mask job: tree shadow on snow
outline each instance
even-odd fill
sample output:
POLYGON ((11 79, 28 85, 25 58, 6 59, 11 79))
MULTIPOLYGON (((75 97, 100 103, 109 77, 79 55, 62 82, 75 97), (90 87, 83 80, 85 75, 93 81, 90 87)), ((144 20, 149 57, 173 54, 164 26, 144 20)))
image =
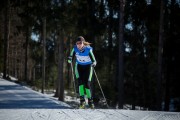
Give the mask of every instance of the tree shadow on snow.
POLYGON ((0 109, 70 109, 72 108, 63 102, 54 100, 50 99, 52 98, 47 97, 44 95, 40 93, 38 93, 32 90, 30 90, 24 87, 17 84, 12 84, 10 85, 0 85, 0 109))

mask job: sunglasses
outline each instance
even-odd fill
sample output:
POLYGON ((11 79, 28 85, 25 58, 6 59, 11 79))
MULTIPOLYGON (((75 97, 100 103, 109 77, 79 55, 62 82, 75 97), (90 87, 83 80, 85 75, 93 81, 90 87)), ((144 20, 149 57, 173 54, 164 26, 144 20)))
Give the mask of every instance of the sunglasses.
POLYGON ((76 45, 78 45, 82 44, 82 41, 78 41, 80 42, 76 42, 76 45))

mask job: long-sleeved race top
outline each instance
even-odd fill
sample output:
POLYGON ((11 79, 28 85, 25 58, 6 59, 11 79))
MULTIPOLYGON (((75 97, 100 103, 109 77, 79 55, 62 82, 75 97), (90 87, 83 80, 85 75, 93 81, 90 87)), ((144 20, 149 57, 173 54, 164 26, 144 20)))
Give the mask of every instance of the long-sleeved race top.
POLYGON ((75 45, 72 50, 70 54, 70 57, 74 57, 75 54, 76 58, 76 63, 82 65, 88 65, 94 63, 92 62, 96 62, 95 56, 94 56, 92 47, 88 46, 85 46, 81 49, 83 50, 79 50, 76 45, 75 45))

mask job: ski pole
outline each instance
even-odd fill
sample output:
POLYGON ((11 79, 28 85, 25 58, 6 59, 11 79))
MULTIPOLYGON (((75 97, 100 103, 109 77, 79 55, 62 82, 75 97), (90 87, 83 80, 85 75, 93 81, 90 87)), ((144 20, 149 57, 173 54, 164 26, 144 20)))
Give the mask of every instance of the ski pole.
POLYGON ((77 95, 76 91, 76 87, 75 83, 74 72, 72 62, 71 63, 71 68, 73 80, 74 90, 76 98, 77 98, 77 96, 76 93, 77 95))
POLYGON ((95 76, 96 76, 96 79, 98 83, 103 96, 107 106, 107 108, 109 108, 108 104, 103 91, 102 89, 99 81, 96 73, 94 68, 93 68, 95 76))

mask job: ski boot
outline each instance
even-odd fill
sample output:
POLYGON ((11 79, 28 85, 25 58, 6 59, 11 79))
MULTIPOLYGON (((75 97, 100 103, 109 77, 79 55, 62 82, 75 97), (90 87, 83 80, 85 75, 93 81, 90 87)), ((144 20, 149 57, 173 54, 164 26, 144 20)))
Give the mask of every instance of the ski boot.
POLYGON ((95 107, 92 99, 88 99, 88 104, 90 109, 94 109, 95 107))
POLYGON ((80 96, 80 104, 79 108, 81 109, 85 109, 86 105, 85 99, 84 96, 80 96))
POLYGON ((93 103, 89 104, 90 109, 95 109, 95 107, 93 103))
POLYGON ((86 105, 85 101, 84 101, 80 103, 79 109, 85 109, 86 105))

